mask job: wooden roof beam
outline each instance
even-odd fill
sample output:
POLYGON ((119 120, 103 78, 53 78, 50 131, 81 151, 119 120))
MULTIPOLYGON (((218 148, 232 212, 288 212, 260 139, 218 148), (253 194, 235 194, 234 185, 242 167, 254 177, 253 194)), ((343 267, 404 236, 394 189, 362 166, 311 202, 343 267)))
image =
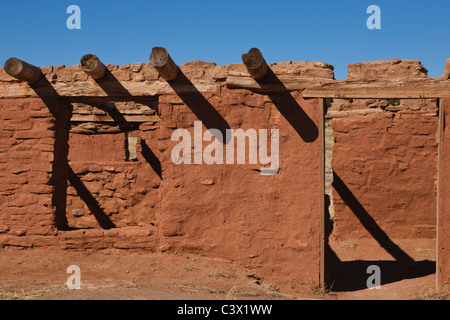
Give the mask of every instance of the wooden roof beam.
POLYGON ((266 62, 262 54, 259 49, 255 48, 251 48, 248 53, 242 55, 242 60, 247 69, 250 74, 255 80, 259 80, 266 76, 269 70, 269 67, 266 62))
POLYGON ((95 80, 99 80, 103 78, 105 76, 106 72, 106 67, 95 54, 87 54, 82 57, 80 61, 82 70, 88 74, 89 76, 95 80))
POLYGON ((40 68, 36 66, 27 63, 19 59, 13 57, 9 59, 5 62, 4 68, 6 73, 11 76, 21 81, 29 82, 27 83, 31 84, 36 83, 43 75, 40 68))
POLYGON ((157 70, 161 77, 168 81, 176 79, 178 75, 180 70, 178 66, 174 62, 165 48, 161 47, 153 47, 149 58, 152 65, 157 70))

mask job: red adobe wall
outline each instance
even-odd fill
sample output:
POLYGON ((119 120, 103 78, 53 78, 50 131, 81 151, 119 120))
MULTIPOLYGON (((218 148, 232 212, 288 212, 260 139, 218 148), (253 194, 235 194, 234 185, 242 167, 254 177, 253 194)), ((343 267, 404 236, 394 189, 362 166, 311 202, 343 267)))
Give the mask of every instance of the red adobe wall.
MULTIPOLYGON (((193 136, 193 122, 197 120, 191 109, 174 94, 162 96, 160 100, 161 126, 159 140, 159 148, 161 152, 163 179, 161 190, 160 243, 162 249, 179 250, 189 250, 210 255, 217 255, 238 261, 242 264, 256 268, 271 279, 288 284, 318 281, 319 267, 320 196, 320 141, 317 128, 309 142, 304 140, 281 114, 270 98, 242 90, 223 89, 204 96, 231 128, 280 129, 280 169, 278 175, 264 176, 259 173, 260 165, 216 165, 174 165, 170 159, 171 148, 177 143, 169 139, 174 128, 187 128, 193 136)), ((319 126, 320 113, 317 99, 303 100, 300 95, 293 93, 296 104, 291 107, 302 108, 313 122, 299 123, 298 130, 319 126)), ((203 104, 194 99, 194 103, 203 104)), ((284 103, 293 103, 288 99, 284 103)))
MULTIPOLYGON (((128 123, 119 119, 118 121, 101 122, 95 121, 86 122, 72 121, 69 136, 69 147, 68 160, 70 173, 66 209, 69 228, 87 228, 112 227, 119 228, 137 226, 155 226, 157 214, 160 208, 159 191, 161 184, 161 166, 160 161, 154 153, 157 149, 157 140, 158 122, 128 123), (131 159, 129 152, 129 139, 134 139, 136 159, 131 159)), ((131 119, 138 117, 142 119, 159 121, 156 111, 143 104, 118 102, 113 104, 121 114, 130 115, 131 119), (142 117, 141 113, 149 114, 142 117)), ((87 104, 76 104, 72 116, 72 120, 79 120, 105 116, 107 112, 87 104)), ((153 101, 150 105, 157 108, 157 104, 153 101)))
MULTIPOLYGON (((285 286, 319 281, 321 215, 320 104, 318 99, 303 99, 299 92, 281 92, 274 94, 259 94, 246 90, 226 88, 226 71, 245 72, 243 65, 218 66, 197 61, 181 66, 183 74, 179 83, 172 83, 172 91, 153 97, 148 101, 132 101, 123 104, 113 100, 100 107, 97 100, 68 104, 62 100, 18 99, 0 98, 0 246, 36 247, 41 246, 69 249, 102 249, 111 248, 152 251, 193 252, 210 256, 227 258, 256 269, 259 275, 285 286), (203 129, 279 129, 280 170, 277 175, 260 175, 261 164, 173 164, 171 157, 172 148, 179 142, 170 140, 175 129, 185 128, 193 135, 194 121, 203 121, 203 129), (137 159, 130 159, 129 138, 135 138, 137 159)), ((403 99, 396 109, 379 104, 377 111, 365 115, 333 119, 334 147, 332 166, 336 174, 334 194, 335 218, 332 236, 338 241, 349 239, 427 239, 433 241, 436 232, 437 166, 437 134, 438 124, 436 101, 422 101, 418 104, 403 99)), ((443 143, 440 191, 439 275, 441 283, 448 283, 448 256, 445 217, 447 184, 445 165, 447 146, 443 143)), ((158 82, 158 74, 147 63, 119 66, 107 65, 115 81, 158 82)), ((318 63, 286 63, 270 64, 275 74, 301 75, 332 80, 332 67, 318 63)), ((67 83, 89 80, 80 67, 43 67, 47 81, 67 83)), ((421 64, 392 61, 388 73, 417 77, 423 74, 421 64)), ((387 74, 370 65, 351 65, 349 80, 363 76, 383 77, 387 74)), ((14 82, 0 70, 0 83, 14 82)), ((444 143, 448 133, 444 131, 444 143)))
MULTIPOLYGON (((187 93, 174 87, 174 93, 164 94, 149 102, 122 105, 112 102, 122 115, 136 120, 106 120, 104 110, 93 102, 70 104, 54 101, 44 103, 38 99, 0 99, 1 113, 2 164, 0 228, 0 246, 55 247, 66 249, 95 249, 116 248, 132 250, 190 252, 231 259, 257 270, 258 274, 282 285, 292 285, 319 280, 321 196, 320 168, 319 99, 303 100, 299 93, 282 92, 270 95, 257 94, 246 90, 228 90, 223 80, 228 70, 244 71, 242 65, 219 67, 212 63, 194 62, 181 67, 186 76, 184 86, 194 86, 190 81, 209 86, 207 91, 187 93), (203 120, 203 132, 208 128, 229 129, 279 129, 280 170, 278 174, 266 176, 260 174, 261 164, 173 164, 170 152, 177 141, 171 141, 171 133, 178 128, 186 128, 192 132, 194 121, 203 120), (129 137, 136 137, 136 160, 128 160, 127 143, 129 137)), ((154 81, 159 78, 146 64, 108 67, 118 81, 154 81)), ((42 70, 49 81, 85 81, 85 74, 76 67, 47 67, 42 70)), ((298 73, 319 71, 332 77, 332 72, 326 64, 310 64, 302 62, 272 65, 274 72, 298 73)), ((0 81, 13 81, 1 71, 0 81)))
POLYGON ((38 99, 0 99, 0 208, 0 234, 8 234, 16 236, 41 235, 48 235, 52 233, 53 216, 52 197, 54 188, 51 184, 52 165, 54 158, 55 130, 55 121, 46 105, 38 99))
POLYGON ((450 162, 450 98, 448 97, 442 99, 441 107, 443 108, 442 135, 442 143, 440 149, 440 161, 439 194, 439 206, 438 225, 439 229, 438 236, 438 257, 437 264, 438 284, 448 290, 450 290, 450 251, 449 247, 450 239, 450 227, 448 222, 450 218, 450 170, 449 166, 450 162))
POLYGON ((350 239, 373 238, 373 234, 384 232, 390 239, 418 239, 425 238, 434 239, 436 235, 437 174, 438 154, 437 142, 438 120, 437 100, 425 101, 420 104, 410 100, 401 100, 401 106, 388 107, 383 111, 365 116, 355 116, 344 118, 336 118, 332 120, 334 139, 332 167, 335 173, 333 196, 335 208, 335 217, 332 235, 337 242, 350 239))

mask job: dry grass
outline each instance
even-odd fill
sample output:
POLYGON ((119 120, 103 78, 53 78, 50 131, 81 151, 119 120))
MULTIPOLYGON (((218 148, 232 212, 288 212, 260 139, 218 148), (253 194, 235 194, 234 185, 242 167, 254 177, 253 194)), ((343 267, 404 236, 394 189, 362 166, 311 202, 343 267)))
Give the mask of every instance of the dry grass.
POLYGON ((257 285, 265 292, 269 294, 272 294, 280 292, 280 289, 274 284, 258 276, 256 272, 252 270, 248 270, 245 274, 246 278, 252 279, 252 282, 257 285))
POLYGON ((234 285, 229 291, 227 294, 227 298, 232 299, 238 296, 243 297, 256 297, 263 296, 267 295, 264 292, 260 291, 256 291, 252 288, 246 285, 240 286, 234 285))
POLYGON ((278 299, 283 296, 279 293, 280 289, 272 283, 267 281, 264 281, 255 274, 253 273, 246 276, 251 279, 254 279, 244 284, 239 284, 237 280, 232 287, 231 287, 226 296, 227 299, 234 299, 237 297, 247 297, 252 298, 261 297, 269 299, 278 299))
POLYGON ((193 266, 189 264, 188 264, 184 266, 184 270, 187 272, 188 272, 196 270, 197 269, 193 266))
POLYGON ((305 284, 306 290, 305 292, 299 291, 296 292, 300 293, 304 293, 322 296, 327 296, 333 293, 331 292, 332 288, 332 285, 330 286, 325 285, 325 286, 313 281, 310 281, 305 284))
POLYGON ((256 281, 260 281, 261 279, 254 270, 246 270, 245 274, 244 275, 248 278, 255 279, 256 281))
POLYGON ((226 273, 219 269, 216 269, 212 272, 207 274, 208 277, 213 277, 217 279, 221 278, 226 279, 230 278, 230 275, 226 274, 226 273))
POLYGON ((211 288, 206 286, 200 286, 199 289, 212 294, 225 294, 226 292, 224 290, 211 288))
POLYGON ((261 288, 267 291, 272 292, 280 292, 280 290, 277 286, 272 283, 267 281, 263 281, 260 285, 261 285, 261 288))
POLYGON ((26 290, 15 291, 3 289, 0 289, 0 300, 33 300, 46 299, 50 297, 53 297, 61 293, 66 289, 66 284, 62 285, 56 285, 40 289, 31 290, 25 291, 26 290))
POLYGON ((417 297, 418 300, 446 300, 449 296, 449 294, 441 290, 437 290, 429 288, 425 288, 420 292, 419 293, 417 297))
POLYGON ((424 258, 430 261, 436 261, 436 249, 427 249, 419 248, 415 251, 421 253, 424 258))
POLYGON ((358 247, 358 244, 353 242, 349 240, 345 240, 345 241, 340 242, 337 247, 337 249, 344 248, 354 248, 358 247))

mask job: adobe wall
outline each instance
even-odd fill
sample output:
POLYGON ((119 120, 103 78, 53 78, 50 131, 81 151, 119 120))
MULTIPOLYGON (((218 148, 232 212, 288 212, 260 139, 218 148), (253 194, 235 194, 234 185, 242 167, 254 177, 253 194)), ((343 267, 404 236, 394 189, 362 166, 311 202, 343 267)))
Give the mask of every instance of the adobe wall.
MULTIPOLYGON (((437 187, 438 183, 439 108, 437 99, 379 99, 340 99, 328 100, 327 122, 330 127, 326 145, 327 152, 332 159, 327 164, 327 193, 330 197, 331 231, 329 239, 331 249, 343 260, 354 259, 381 259, 403 261, 436 260, 437 187), (372 251, 366 248, 373 247, 372 251)), ((401 83, 409 79, 418 79, 427 78, 427 70, 417 61, 392 59, 388 61, 380 61, 365 63, 357 63, 349 65, 349 73, 346 80, 351 82, 358 81, 369 83, 375 81, 397 81, 401 83)))
POLYGON ((153 154, 157 149, 157 132, 159 120, 157 113, 158 103, 156 99, 145 103, 125 102, 110 103, 125 118, 114 121, 108 118, 108 112, 103 109, 106 104, 93 104, 75 103, 72 115, 69 143, 68 163, 70 168, 69 184, 67 192, 67 205, 66 209, 69 227, 73 228, 126 227, 144 225, 152 226, 156 224, 156 215, 160 208, 159 191, 161 184, 160 170, 152 168, 152 158, 158 163, 158 158, 153 154), (129 154, 130 147, 134 148, 134 155, 129 154), (136 120, 146 121, 136 123, 136 120), (134 146, 128 146, 129 141, 134 146))
MULTIPOLYGON (((212 63, 194 62, 180 67, 188 81, 172 92, 138 101, 82 101, 71 104, 45 101, 47 105, 39 99, 0 99, 2 160, 3 169, 0 219, 1 223, 0 245, 5 246, 30 247, 51 246, 67 249, 100 249, 112 248, 153 251, 192 252, 235 260, 239 263, 256 269, 258 274, 280 284, 292 285, 319 280, 321 199, 319 126, 321 114, 318 99, 303 99, 299 93, 284 92, 268 95, 226 88, 224 81, 228 70, 245 71, 242 65, 218 66, 212 63), (203 133, 208 129, 279 129, 280 169, 276 175, 261 175, 262 164, 186 164, 174 165, 170 152, 178 142, 170 140, 174 129, 185 128, 194 136, 194 121, 203 121, 203 133), (70 110, 70 121, 60 120, 53 109, 70 110), (182 88, 194 85, 208 89, 186 93, 182 88), (130 159, 129 143, 135 143, 136 159, 130 159), (59 154, 58 162, 53 158, 54 152, 59 154)), ((147 63, 119 66, 108 65, 112 77, 118 81, 154 81, 159 78, 147 63)), ((43 67, 46 79, 51 83, 86 81, 86 76, 77 66, 67 67, 43 67)), ((272 64, 275 73, 321 72, 330 79, 333 71, 326 65, 301 62, 272 64)), ((15 81, 0 70, 0 80, 6 83, 15 81)))
MULTIPOLYGON (((28 235, 39 235, 44 236, 52 234, 53 216, 53 197, 54 187, 51 182, 53 169, 55 138, 55 119, 45 104, 39 99, 0 99, 0 186, 0 236, 7 235, 17 237, 22 237, 28 235)), ((8 244, 8 240, 3 240, 1 245, 8 244)))
MULTIPOLYGON (((150 64, 108 65, 108 76, 101 88, 105 93, 114 92, 115 97, 98 99, 78 97, 69 103, 66 99, 10 98, 0 97, 0 246, 49 247, 78 250, 111 248, 146 251, 191 252, 230 259, 256 269, 259 275, 285 286, 319 280, 322 206, 321 147, 321 104, 318 98, 304 99, 300 91, 279 90, 275 93, 258 93, 245 89, 230 89, 226 84, 228 72, 245 74, 243 64, 222 66, 195 61, 181 66, 181 80, 171 83, 169 90, 136 99, 121 85, 125 83, 148 85, 165 83, 150 64), (279 130, 280 169, 276 175, 261 175, 262 164, 239 164, 174 164, 171 153, 179 141, 172 141, 171 136, 176 129, 184 129, 195 137, 194 121, 202 121, 202 134, 208 129, 279 130)), ((338 241, 349 239, 434 239, 436 234, 438 139, 438 111, 436 99, 402 101, 370 100, 334 100, 327 113, 331 121, 334 141, 331 166, 334 170, 332 198, 334 207, 333 238, 338 241)), ((414 79, 426 77, 426 70, 418 62, 401 60, 350 65, 348 81, 387 79, 395 76, 414 79)), ((289 79, 296 76, 327 82, 333 80, 333 68, 325 63, 284 62, 270 65, 274 73, 289 79)), ((440 280, 445 284, 449 265, 446 231, 446 190, 445 161, 441 161, 440 209, 439 260, 440 280)), ((48 84, 72 84, 93 81, 77 66, 42 67, 48 84)), ((0 80, 3 90, 16 81, 0 69, 0 80)), ((441 158, 446 159, 447 147, 443 144, 441 158)), ((193 147, 190 154, 195 157, 197 151, 193 147)))
POLYGON ((442 144, 440 150, 440 165, 439 169, 440 173, 439 186, 439 206, 438 227, 439 227, 437 248, 438 252, 437 268, 438 272, 438 284, 450 291, 450 252, 449 248, 450 238, 450 228, 448 224, 450 217, 450 171, 449 167, 450 159, 450 147, 449 143, 450 135, 450 130, 449 126, 450 122, 450 101, 449 97, 447 97, 442 100, 441 107, 443 108, 441 124, 442 124, 442 144))
MULTIPOLYGON (((193 133, 192 124, 197 118, 186 105, 180 103, 179 98, 175 95, 162 96, 160 100, 161 124, 159 149, 161 153, 163 178, 161 193, 161 213, 160 217, 161 247, 190 249, 200 253, 216 254, 236 260, 246 265, 260 269, 276 281, 289 279, 295 283, 318 280, 319 257, 320 205, 321 192, 320 173, 320 139, 317 132, 313 139, 305 141, 280 113, 272 101, 266 97, 245 91, 238 91, 222 88, 221 92, 205 95, 231 128, 241 128, 245 130, 252 128, 279 128, 280 169, 278 174, 271 176, 260 175, 260 165, 173 165, 170 159, 170 152, 175 143, 169 140, 173 128, 185 128, 193 133)), ((294 99, 313 121, 313 126, 319 126, 320 113, 317 99, 303 100, 300 95, 293 93, 294 99)))
POLYGON ((374 233, 383 231, 390 239, 434 239, 436 235, 438 142, 438 108, 436 99, 420 100, 401 99, 393 102, 388 100, 367 100, 335 101, 328 112, 367 111, 367 115, 356 114, 340 118, 333 118, 331 122, 334 137, 332 167, 334 171, 333 198, 335 215, 332 236, 336 241, 355 240, 363 238, 372 238, 374 233), (377 232, 376 227, 370 228, 371 224, 379 226, 377 232))

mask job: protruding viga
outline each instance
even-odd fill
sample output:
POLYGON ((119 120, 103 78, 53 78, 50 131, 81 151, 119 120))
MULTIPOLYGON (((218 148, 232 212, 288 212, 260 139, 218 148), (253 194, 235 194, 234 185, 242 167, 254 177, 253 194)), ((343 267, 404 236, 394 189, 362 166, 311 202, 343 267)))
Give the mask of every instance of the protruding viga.
POLYGON ((89 76, 95 80, 99 80, 99 79, 103 78, 106 72, 106 68, 105 66, 99 59, 96 55, 92 54, 87 54, 82 57, 80 63, 81 61, 81 67, 89 76))
POLYGON ((38 81, 43 75, 40 68, 36 66, 27 63, 19 59, 15 58, 9 58, 5 63, 4 68, 7 74, 21 81, 25 81, 32 84, 38 81))
POLYGON ((179 72, 179 68, 174 62, 165 48, 161 47, 154 47, 151 53, 149 58, 151 63, 159 73, 161 77, 168 81, 173 80, 177 78, 179 72))
POLYGON ((262 54, 259 49, 255 48, 251 48, 248 53, 242 55, 242 60, 248 71, 254 79, 258 80, 262 78, 266 75, 269 70, 269 68, 262 54))

